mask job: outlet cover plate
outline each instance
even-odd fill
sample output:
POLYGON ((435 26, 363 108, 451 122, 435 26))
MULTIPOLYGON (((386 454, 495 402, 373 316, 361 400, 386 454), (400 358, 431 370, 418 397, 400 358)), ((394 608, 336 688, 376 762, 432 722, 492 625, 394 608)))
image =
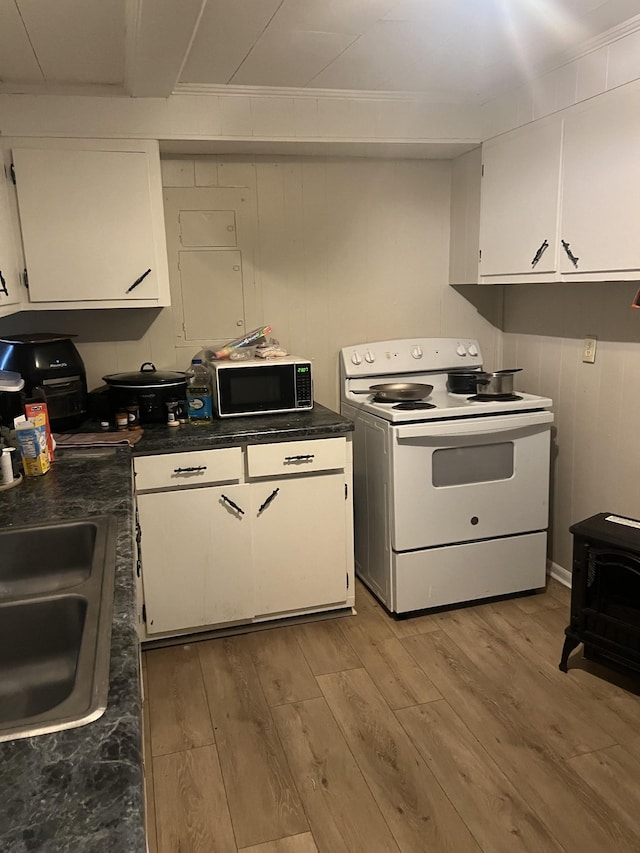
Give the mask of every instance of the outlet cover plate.
POLYGON ((595 362, 597 343, 597 339, 594 335, 589 337, 585 337, 584 341, 582 362, 592 364, 595 362))

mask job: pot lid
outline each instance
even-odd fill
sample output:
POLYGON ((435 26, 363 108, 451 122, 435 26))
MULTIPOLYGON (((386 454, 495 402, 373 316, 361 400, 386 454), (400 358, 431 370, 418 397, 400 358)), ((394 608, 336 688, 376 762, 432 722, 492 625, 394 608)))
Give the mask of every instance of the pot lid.
POLYGON ((184 383, 186 378, 186 373, 179 371, 158 371, 152 362, 146 362, 141 365, 140 371, 108 375, 101 378, 110 385, 118 385, 132 387, 154 387, 175 385, 184 383))

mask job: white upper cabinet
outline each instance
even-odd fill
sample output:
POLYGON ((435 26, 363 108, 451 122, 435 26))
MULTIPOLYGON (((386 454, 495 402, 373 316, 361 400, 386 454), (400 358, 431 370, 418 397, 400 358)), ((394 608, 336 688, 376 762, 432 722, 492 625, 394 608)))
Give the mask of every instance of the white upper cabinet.
POLYGON ((557 261, 557 246, 556 242, 562 137, 562 121, 555 117, 499 137, 483 145, 483 171, 481 196, 480 243, 480 276, 483 281, 517 275, 537 278, 542 274, 555 273, 557 261))
POLYGON ((486 283, 631 280, 640 279, 640 206, 634 202, 640 194, 640 84, 631 84, 484 143, 481 198, 479 282, 486 283))
POLYGON ((565 120, 563 168, 563 192, 560 231, 560 272, 568 277, 592 280, 638 278, 640 274, 640 206, 637 201, 640 194, 640 90, 635 88, 618 90, 605 98, 595 100, 582 109, 571 112, 565 120))
POLYGON ((0 316, 5 316, 20 310, 20 288, 19 269, 15 241, 11 221, 7 182, 0 157, 0 316))
POLYGON ((26 144, 15 144, 12 151, 25 262, 28 274, 29 308, 72 307, 152 307, 170 304, 158 145, 154 142, 34 140, 26 144))

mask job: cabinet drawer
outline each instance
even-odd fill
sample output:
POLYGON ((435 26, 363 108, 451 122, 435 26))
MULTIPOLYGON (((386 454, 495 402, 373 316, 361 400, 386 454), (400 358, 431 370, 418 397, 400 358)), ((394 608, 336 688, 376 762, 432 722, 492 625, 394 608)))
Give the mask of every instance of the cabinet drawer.
POLYGON ((218 449, 146 456, 134 457, 134 468, 136 475, 136 491, 143 491, 190 486, 197 486, 219 482, 227 482, 240 481, 242 474, 242 451, 240 447, 218 449))
POLYGON ((310 472, 344 468, 346 459, 346 439, 342 437, 247 446, 247 455, 248 477, 255 477, 294 474, 306 474, 310 472))

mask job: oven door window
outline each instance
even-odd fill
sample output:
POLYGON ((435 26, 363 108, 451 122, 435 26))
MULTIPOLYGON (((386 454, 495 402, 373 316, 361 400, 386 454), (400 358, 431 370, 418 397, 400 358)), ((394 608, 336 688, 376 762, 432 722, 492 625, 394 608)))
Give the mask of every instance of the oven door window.
POLYGON ((434 487, 446 487, 485 482, 491 482, 510 479, 514 472, 514 442, 503 442, 471 446, 436 449, 432 457, 432 483, 434 487))

